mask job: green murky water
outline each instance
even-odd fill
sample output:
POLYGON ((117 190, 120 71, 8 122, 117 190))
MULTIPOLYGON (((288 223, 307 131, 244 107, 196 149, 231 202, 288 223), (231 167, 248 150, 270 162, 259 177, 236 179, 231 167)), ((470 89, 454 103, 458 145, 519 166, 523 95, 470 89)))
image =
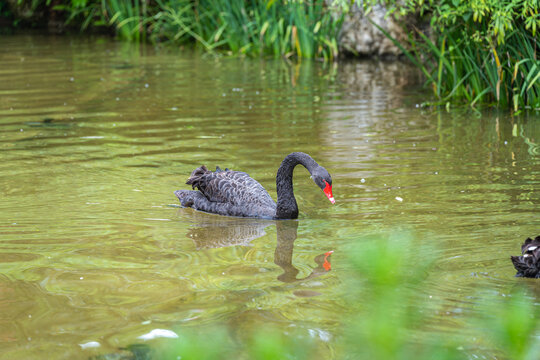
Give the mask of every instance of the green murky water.
POLYGON ((225 324, 241 333, 268 324, 305 329, 323 345, 322 358, 331 357, 342 319, 348 316, 347 304, 339 294, 350 273, 346 258, 351 246, 378 234, 403 232, 414 236, 416 246, 437 244, 429 254, 436 264, 429 277, 430 295, 442 304, 442 310, 435 315, 431 331, 454 332, 485 298, 478 298, 477 289, 487 289, 486 297, 508 293, 518 281, 508 256, 518 253, 523 238, 539 234, 540 116, 533 114, 510 118, 507 114, 425 113, 415 106, 425 98, 413 69, 394 63, 348 62, 326 67, 316 63, 289 65, 281 61, 218 59, 188 52, 168 53, 98 39, 10 36, 0 38, 0 319, 1 359, 54 358, 83 359, 141 341, 136 338, 155 329, 188 329, 204 325, 225 324), (202 164, 246 171, 275 195, 275 173, 283 157, 294 150, 308 152, 333 175, 336 205, 332 206, 302 168, 295 171, 295 190, 300 209, 300 220, 277 225, 273 222, 220 217, 169 206, 178 204, 172 191, 183 188, 190 171, 202 164), (333 249, 330 272, 324 266, 324 253, 333 249), (98 348, 82 349, 81 345, 96 341, 98 348))

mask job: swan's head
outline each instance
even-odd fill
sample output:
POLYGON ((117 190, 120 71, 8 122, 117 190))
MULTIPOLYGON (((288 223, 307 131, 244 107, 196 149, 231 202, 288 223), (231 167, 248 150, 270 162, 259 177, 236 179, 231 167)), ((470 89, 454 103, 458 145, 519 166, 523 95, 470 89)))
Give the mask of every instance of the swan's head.
POLYGON ((319 166, 312 172, 311 177, 317 186, 321 188, 332 204, 336 203, 335 202, 332 192, 332 179, 330 175, 327 170, 323 166, 319 166))

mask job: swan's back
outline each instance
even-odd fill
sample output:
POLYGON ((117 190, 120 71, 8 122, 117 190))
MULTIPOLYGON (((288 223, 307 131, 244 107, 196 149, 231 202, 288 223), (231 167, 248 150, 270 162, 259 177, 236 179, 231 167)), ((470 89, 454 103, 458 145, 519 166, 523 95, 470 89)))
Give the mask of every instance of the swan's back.
MULTIPOLYGON (((265 189, 259 183, 244 172, 228 170, 222 170, 218 167, 215 172, 207 170, 206 166, 202 166, 193 171, 186 184, 192 185, 192 189, 198 189, 204 196, 208 202, 216 204, 227 204, 231 209, 228 215, 254 217, 271 217, 275 216, 276 204, 265 189), (243 209, 241 214, 238 213, 238 209, 243 209)), ((194 208, 205 210, 195 201, 194 208)))

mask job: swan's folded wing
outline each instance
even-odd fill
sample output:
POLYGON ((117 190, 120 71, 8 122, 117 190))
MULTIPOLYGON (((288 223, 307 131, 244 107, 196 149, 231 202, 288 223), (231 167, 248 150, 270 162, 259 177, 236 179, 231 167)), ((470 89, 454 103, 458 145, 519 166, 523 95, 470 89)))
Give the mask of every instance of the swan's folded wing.
POLYGON ((210 201, 214 202, 229 203, 237 205, 257 204, 269 206, 275 206, 274 202, 266 190, 259 183, 244 172, 234 171, 226 171, 212 172, 208 171, 202 175, 199 181, 197 181, 196 186, 205 196, 210 201))

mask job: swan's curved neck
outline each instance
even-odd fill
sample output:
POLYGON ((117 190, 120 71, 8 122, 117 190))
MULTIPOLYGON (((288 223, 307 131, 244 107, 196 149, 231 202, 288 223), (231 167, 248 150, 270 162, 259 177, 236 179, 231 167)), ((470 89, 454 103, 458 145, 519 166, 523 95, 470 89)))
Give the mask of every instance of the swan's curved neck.
POLYGON ((286 156, 282 162, 278 170, 276 179, 277 199, 276 219, 296 219, 298 216, 298 206, 293 191, 293 184, 292 180, 294 167, 299 164, 300 164, 307 168, 310 173, 319 166, 309 155, 301 152, 295 152, 286 156))

